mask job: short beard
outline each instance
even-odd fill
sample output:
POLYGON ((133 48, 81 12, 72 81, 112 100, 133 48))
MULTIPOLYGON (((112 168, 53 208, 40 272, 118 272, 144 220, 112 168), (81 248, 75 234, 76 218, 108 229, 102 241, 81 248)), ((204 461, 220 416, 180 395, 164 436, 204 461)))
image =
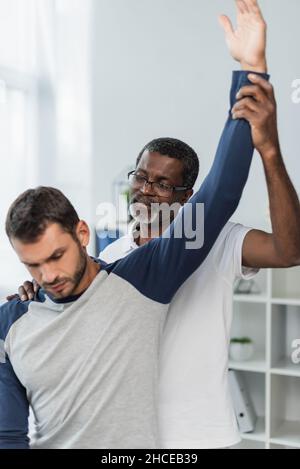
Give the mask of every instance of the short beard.
POLYGON ((172 204, 166 203, 154 203, 150 205, 152 206, 139 203, 130 204, 130 213, 133 218, 140 227, 140 236, 143 238, 154 238, 159 236, 167 230, 178 214, 182 206, 179 202, 173 202, 172 204))
MULTIPOLYGON (((66 297, 74 296, 76 291, 78 288, 85 274, 87 267, 88 262, 88 258, 86 253, 83 249, 79 241, 80 240, 75 239, 76 245, 77 243, 78 249, 79 257, 77 265, 76 270, 72 278, 65 279, 61 279, 67 281, 74 285, 73 286, 72 290, 65 295, 52 295, 54 294, 49 292, 49 293, 51 297, 58 300, 59 299, 68 298, 66 297)), ((44 289, 47 294, 47 287, 42 286, 44 289)))
POLYGON ((87 268, 88 260, 86 252, 83 250, 78 240, 76 240, 76 242, 78 246, 79 254, 79 258, 77 268, 73 277, 72 282, 74 285, 74 287, 68 296, 72 296, 77 289, 81 282, 85 274, 87 268))

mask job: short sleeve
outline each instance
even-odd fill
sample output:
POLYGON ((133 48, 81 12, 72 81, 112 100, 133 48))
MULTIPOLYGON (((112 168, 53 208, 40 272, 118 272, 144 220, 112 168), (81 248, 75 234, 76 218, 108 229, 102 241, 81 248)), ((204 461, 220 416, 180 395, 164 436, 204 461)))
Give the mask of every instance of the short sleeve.
POLYGON ((242 266, 242 260, 243 246, 246 235, 253 229, 240 224, 228 223, 221 234, 216 246, 214 253, 214 262, 218 273, 231 283, 236 279, 244 279, 248 280, 254 277, 259 271, 259 269, 249 268, 242 266))

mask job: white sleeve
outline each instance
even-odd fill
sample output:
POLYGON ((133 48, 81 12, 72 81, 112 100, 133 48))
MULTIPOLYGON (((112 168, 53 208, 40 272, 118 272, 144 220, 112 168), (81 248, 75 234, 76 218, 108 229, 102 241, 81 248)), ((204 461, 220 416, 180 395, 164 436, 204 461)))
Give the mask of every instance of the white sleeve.
POLYGON ((217 242, 216 248, 214 252, 214 260, 216 268, 219 274, 223 276, 227 281, 232 282, 236 279, 252 279, 259 271, 259 269, 249 268, 242 266, 242 259, 243 246, 246 235, 253 229, 239 224, 228 223, 217 242))
POLYGON ((131 238, 128 236, 123 236, 107 246, 99 255, 99 259, 103 261, 108 264, 110 264, 122 259, 127 256, 130 252, 130 246, 131 238))

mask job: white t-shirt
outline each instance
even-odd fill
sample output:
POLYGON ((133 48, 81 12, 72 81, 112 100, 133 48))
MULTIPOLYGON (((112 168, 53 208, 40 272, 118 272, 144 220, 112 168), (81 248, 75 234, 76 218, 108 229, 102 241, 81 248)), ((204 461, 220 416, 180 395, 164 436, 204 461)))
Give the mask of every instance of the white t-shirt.
MULTIPOLYGON (((238 443, 240 439, 230 393, 228 378, 228 352, 232 319, 232 300, 233 284, 236 278, 250 278, 257 274, 256 270, 242 268, 242 248, 245 236, 251 230, 238 224, 228 223, 223 230, 210 253, 202 265, 181 287, 172 301, 161 339, 159 394, 159 423, 162 448, 173 449, 181 448, 185 449, 220 448, 229 447, 238 443)), ((131 232, 107 247, 99 257, 105 262, 110 263, 126 256, 133 250, 138 248, 134 240, 134 226, 131 232)))

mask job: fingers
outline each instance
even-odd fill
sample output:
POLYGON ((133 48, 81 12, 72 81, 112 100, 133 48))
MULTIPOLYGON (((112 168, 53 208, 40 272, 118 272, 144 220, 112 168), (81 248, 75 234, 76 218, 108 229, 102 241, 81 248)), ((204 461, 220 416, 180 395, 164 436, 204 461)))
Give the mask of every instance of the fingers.
POLYGON ((263 103, 267 101, 268 97, 263 89, 262 91, 262 89, 258 86, 252 85, 248 86, 245 86, 238 91, 237 95, 237 99, 241 99, 247 97, 251 97, 257 101, 263 103))
POLYGON ((249 13, 249 9, 247 4, 246 1, 242 0, 236 0, 237 10, 238 8, 238 13, 243 14, 249 13))
POLYGON ((261 10, 257 1, 258 0, 244 0, 244 1, 247 5, 249 12, 254 14, 260 17, 260 18, 264 18, 263 17, 261 10))
POLYGON ((8 302, 15 300, 20 299, 18 294, 14 294, 14 295, 7 296, 6 299, 8 302))
POLYGON ((219 22, 223 29, 224 29, 225 35, 230 37, 230 36, 234 34, 234 30, 230 19, 225 15, 221 15, 220 17, 219 15, 219 22))
POLYGON ((245 86, 239 90, 237 96, 237 100, 247 96, 251 96, 253 98, 257 101, 263 103, 270 102, 275 105, 276 105, 274 90, 272 85, 266 80, 258 75, 250 74, 249 77, 250 81, 252 81, 253 85, 245 86))
POLYGON ((40 289, 40 285, 34 280, 33 281, 33 286, 34 294, 38 293, 39 289, 40 289))
POLYGON ((260 76, 255 74, 249 74, 248 77, 250 81, 256 85, 260 86, 266 93, 269 97, 275 96, 274 95, 274 91, 273 87, 267 80, 260 76))
POLYGON ((29 300, 33 300, 34 298, 35 293, 39 290, 39 286, 36 282, 32 283, 28 281, 26 281, 23 286, 19 287, 18 292, 18 294, 8 296, 6 299, 8 300, 6 301, 11 301, 16 299, 20 299, 23 303, 29 300))
POLYGON ((238 7, 239 14, 240 13, 243 17, 248 14, 248 20, 252 19, 264 25, 265 28, 267 28, 267 25, 264 19, 264 17, 257 1, 258 0, 243 0, 243 6, 238 7))
POLYGON ((236 103, 232 110, 232 114, 234 115, 238 112, 243 110, 246 109, 252 112, 259 113, 260 111, 260 105, 253 99, 248 97, 246 98, 245 98, 236 103))
POLYGON ((235 120, 240 119, 244 119, 248 121, 248 122, 252 122, 253 119, 256 114, 256 113, 245 107, 244 109, 241 109, 237 111, 232 115, 232 119, 235 120))
POLYGON ((23 286, 27 296, 29 300, 32 300, 34 297, 35 292, 34 291, 34 286, 32 282, 26 281, 23 286))
POLYGON ((265 102, 261 102, 257 101, 251 97, 245 97, 238 101, 234 106, 232 110, 232 119, 241 119, 243 118, 247 120, 251 123, 260 122, 268 120, 273 118, 274 122, 276 121, 276 104, 268 100, 265 102))
POLYGON ((18 294, 22 302, 24 302, 28 301, 28 297, 26 292, 23 286, 20 286, 18 290, 18 294))
POLYGON ((21 301, 25 302, 34 298, 34 295, 33 286, 31 282, 27 281, 28 282, 25 282, 23 286, 19 287, 18 292, 21 301))

